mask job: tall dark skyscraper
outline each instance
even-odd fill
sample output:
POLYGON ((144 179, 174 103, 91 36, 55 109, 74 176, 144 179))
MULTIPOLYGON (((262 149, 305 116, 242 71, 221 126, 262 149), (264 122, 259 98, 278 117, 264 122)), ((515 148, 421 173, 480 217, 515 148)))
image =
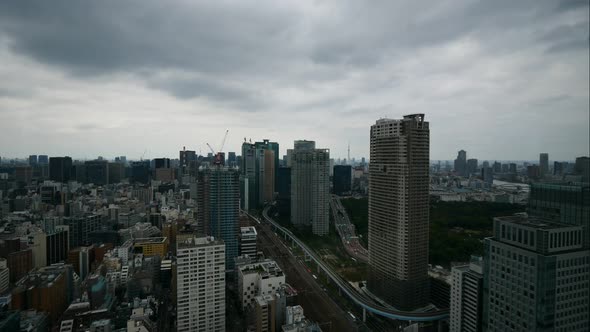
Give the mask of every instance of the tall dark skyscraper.
POLYGON ((333 193, 337 195, 351 194, 352 183, 351 185, 352 179, 352 166, 348 165, 335 165, 333 169, 334 172, 333 177, 333 193))
POLYGON ((140 183, 147 184, 150 180, 150 161, 135 161, 137 162, 132 162, 131 167, 131 174, 130 183, 140 183))
POLYGON ((457 174, 462 176, 466 176, 467 174, 467 156, 466 151, 462 150, 460 150, 457 157, 454 162, 454 169, 457 174))
POLYGON ((50 180, 61 182, 67 182, 70 180, 72 167, 72 161, 71 157, 51 157, 49 160, 49 170, 50 180))
POLYGON ((239 173, 234 169, 227 167, 214 166, 200 170, 198 176, 198 191, 197 195, 198 213, 197 221, 199 229, 204 233, 224 240, 226 247, 226 269, 233 269, 234 263, 234 259, 238 254, 239 212, 239 173))
POLYGON ((228 152, 227 164, 228 166, 233 167, 237 166, 236 161, 236 153, 234 152, 228 152))
POLYGON ((86 175, 86 180, 88 183, 92 183, 96 185, 104 185, 108 184, 109 174, 108 162, 105 160, 96 160, 92 161, 86 161, 84 165, 85 165, 86 175))
POLYGON ((428 302, 429 293, 428 272, 429 197, 429 123, 424 121, 424 114, 405 115, 402 120, 380 119, 371 127, 370 138, 369 191, 369 269, 368 289, 396 308, 403 310, 412 310, 425 306, 428 302))
POLYGON ((468 159, 467 162, 467 173, 470 175, 478 172, 478 160, 476 159, 468 159))
POLYGON ((38 163, 38 159, 37 155, 30 155, 29 158, 29 165, 32 166, 36 166, 38 163))
POLYGON ((38 163, 43 165, 47 165, 49 162, 48 156, 46 155, 39 155, 38 158, 38 163))
POLYGON ((154 165, 156 169, 163 168, 170 168, 170 159, 168 158, 158 158, 154 159, 154 165))
POLYGON ((549 158, 548 153, 540 153, 539 165, 541 174, 543 176, 547 174, 548 174, 549 168, 549 158))

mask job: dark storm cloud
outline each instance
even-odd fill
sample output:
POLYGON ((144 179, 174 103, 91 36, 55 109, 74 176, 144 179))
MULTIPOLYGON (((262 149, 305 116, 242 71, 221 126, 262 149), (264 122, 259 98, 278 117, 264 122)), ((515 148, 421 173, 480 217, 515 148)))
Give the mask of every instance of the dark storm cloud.
POLYGON ((75 73, 94 75, 117 70, 135 70, 145 68, 180 68, 202 72, 228 72, 243 69, 253 65, 261 52, 270 53, 274 50, 268 44, 282 37, 284 23, 290 20, 288 14, 276 11, 271 14, 263 10, 245 11, 238 5, 223 7, 212 4, 195 7, 174 5, 170 2, 148 1, 102 1, 98 2, 60 1, 8 1, 0 3, 0 27, 11 39, 14 49, 39 61, 64 67, 75 73))
MULTIPOLYGON (((375 118, 424 111, 433 122, 433 147, 445 155, 458 149, 457 144, 441 138, 455 135, 455 128, 465 128, 464 137, 492 134, 493 123, 500 122, 505 126, 521 123, 527 114, 537 114, 537 106, 547 112, 554 105, 564 114, 576 114, 588 108, 588 1, 437 1, 428 3, 391 1, 218 1, 58 1, 0 1, 0 77, 11 77, 0 83, 0 113, 4 114, 3 122, 23 120, 14 109, 22 108, 32 115, 40 109, 51 108, 51 126, 67 121, 67 128, 101 133, 108 123, 133 131, 136 118, 145 122, 143 126, 178 121, 177 127, 197 118, 211 128, 218 124, 247 122, 247 128, 278 135, 289 145, 292 139, 307 135, 311 128, 323 146, 340 144, 336 134, 364 137, 375 118), (176 115, 161 121, 161 110, 173 111, 176 115), (109 116, 95 116, 106 110, 109 116), (94 120, 85 119, 92 112, 94 120)), ((561 128, 573 143, 583 129, 568 131, 567 117, 561 128)), ((353 149, 366 153, 368 141, 352 141, 353 149)), ((540 118, 532 127, 550 130, 540 118)), ((515 154, 537 148, 528 146, 515 154)), ((576 144, 578 151, 588 146, 576 144)), ((524 129, 503 127, 516 132, 524 129)))

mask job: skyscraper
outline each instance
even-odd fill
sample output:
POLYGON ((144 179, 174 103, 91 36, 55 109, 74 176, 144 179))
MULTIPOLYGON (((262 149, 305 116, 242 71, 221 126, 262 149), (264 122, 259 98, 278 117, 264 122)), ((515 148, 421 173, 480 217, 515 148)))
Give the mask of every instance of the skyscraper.
POLYGON ((343 195, 351 193, 352 183, 351 185, 352 179, 352 166, 348 165, 335 165, 333 168, 334 172, 333 179, 333 193, 337 195, 343 195))
POLYGON ((182 332, 187 331, 225 331, 225 271, 224 267, 225 247, 224 243, 219 239, 207 237, 194 237, 177 243, 177 271, 176 275, 177 301, 177 331, 182 332), (200 274, 204 277, 196 277, 200 274))
POLYGON ((466 176, 467 172, 467 158, 466 151, 462 150, 460 150, 457 157, 454 162, 454 169, 457 174, 461 176, 466 176))
POLYGON ((537 183, 531 183, 529 201, 527 212, 532 216, 546 218, 559 223, 583 226, 585 245, 590 246, 590 185, 582 183, 577 184, 537 183))
POLYGON ((200 170, 197 185, 198 190, 197 199, 198 210, 197 221, 198 227, 206 234, 223 240, 225 244, 226 264, 226 268, 229 270, 233 269, 234 263, 234 259, 238 254, 239 214, 239 175, 236 170, 228 167, 215 166, 200 170))
POLYGON ((267 139, 263 139, 263 141, 261 142, 255 142, 255 148, 258 149, 272 150, 274 154, 273 155, 275 175, 275 181, 274 179, 275 186, 273 189, 274 191, 278 191, 277 187, 276 186, 278 182, 278 174, 276 170, 279 168, 279 144, 276 142, 271 142, 267 139))
POLYGON ((65 156, 67 157, 51 157, 49 160, 49 171, 50 179, 57 182, 67 182, 70 180, 72 165, 72 158, 65 156))
POLYGON ((517 215, 513 216, 495 218, 493 236, 484 240, 484 323, 490 331, 588 331, 590 319, 589 299, 590 264, 589 260, 590 252, 584 244, 582 227, 557 223, 547 219, 517 215))
POLYGON ((109 175, 109 171, 108 162, 105 160, 96 160, 92 161, 86 161, 84 165, 86 170, 86 178, 87 182, 92 183, 96 185, 104 185, 108 184, 109 175))
POLYGON ((476 159, 469 159, 468 158, 466 168, 467 166, 467 174, 470 175, 478 172, 478 160, 476 159))
POLYGON ((549 168, 549 161, 548 153, 540 153, 539 161, 539 165, 541 174, 541 176, 548 174, 549 168))
POLYGON ((326 235, 329 231, 329 204, 330 196, 329 189, 330 185, 329 180, 329 172, 330 158, 328 149, 316 149, 314 141, 299 140, 294 142, 294 150, 289 150, 291 163, 291 222, 297 226, 302 227, 311 226, 313 234, 320 235, 326 235))
POLYGON ((245 141, 242 145, 242 158, 240 168, 241 176, 240 174, 241 208, 245 210, 249 210, 258 206, 258 194, 256 180, 256 150, 254 145, 245 141))
POLYGON ((48 164, 49 162, 48 156, 46 155, 39 155, 38 158, 38 163, 44 165, 48 164))
POLYGON ((574 170, 575 174, 583 176, 582 177, 582 182, 590 182, 590 158, 586 156, 581 156, 583 157, 577 157, 575 161, 575 163, 574 170))
POLYGON ((429 212, 429 123, 424 120, 424 114, 405 115, 401 120, 387 119, 380 119, 371 127, 370 138, 369 189, 369 218, 368 222, 369 250, 369 268, 368 290, 400 310, 412 310, 425 306, 428 301, 429 292, 428 285, 428 234, 429 212))
POLYGON ((242 208, 247 210, 259 207, 262 203, 272 201, 274 197, 274 193, 277 191, 279 158, 278 160, 279 144, 266 139, 261 142, 251 143, 245 141, 242 145, 242 159, 240 167, 241 177, 240 175, 241 204, 242 208))
POLYGON ((37 155, 30 155, 29 158, 29 165, 32 166, 36 166, 38 163, 38 159, 37 155))

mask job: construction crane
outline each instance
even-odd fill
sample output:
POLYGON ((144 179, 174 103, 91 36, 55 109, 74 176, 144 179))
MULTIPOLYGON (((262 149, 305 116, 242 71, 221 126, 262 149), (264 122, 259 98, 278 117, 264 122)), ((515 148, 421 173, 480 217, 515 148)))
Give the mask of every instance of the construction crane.
POLYGON ((206 143, 206 144, 214 156, 214 164, 216 165, 220 165, 223 163, 222 156, 222 150, 225 144, 229 131, 227 129, 223 138, 220 146, 217 150, 217 151, 208 143, 206 143))

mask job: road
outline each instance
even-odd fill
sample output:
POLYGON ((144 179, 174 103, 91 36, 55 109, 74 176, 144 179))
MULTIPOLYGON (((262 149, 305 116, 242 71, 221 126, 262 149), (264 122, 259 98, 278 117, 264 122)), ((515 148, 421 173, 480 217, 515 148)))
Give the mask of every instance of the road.
POLYGON ((449 309, 414 312, 403 311, 393 309, 374 302, 371 298, 364 294, 360 293, 337 273, 327 264, 311 249, 299 239, 288 229, 279 225, 276 221, 269 217, 268 212, 271 206, 267 206, 263 211, 262 215, 264 220, 272 225, 277 232, 286 237, 304 251, 325 274, 353 301, 367 311, 383 317, 405 321, 426 322, 440 321, 449 317, 449 309))
POLYGON ((297 290, 298 294, 297 301, 304 309, 304 313, 307 318, 319 323, 323 331, 358 331, 355 323, 350 316, 337 305, 325 292, 312 276, 315 271, 309 272, 307 267, 298 259, 292 253, 270 228, 269 224, 258 224, 256 227, 258 232, 259 246, 266 256, 274 259, 283 270, 286 276, 286 281, 297 290))
POLYGON ((368 262, 368 250, 362 246, 355 231, 355 226, 351 222, 346 211, 343 206, 338 196, 332 194, 330 202, 330 205, 334 219, 335 227, 348 254, 357 259, 363 262, 368 262))

